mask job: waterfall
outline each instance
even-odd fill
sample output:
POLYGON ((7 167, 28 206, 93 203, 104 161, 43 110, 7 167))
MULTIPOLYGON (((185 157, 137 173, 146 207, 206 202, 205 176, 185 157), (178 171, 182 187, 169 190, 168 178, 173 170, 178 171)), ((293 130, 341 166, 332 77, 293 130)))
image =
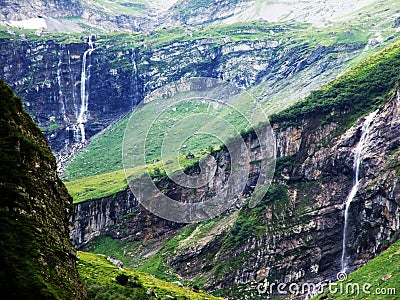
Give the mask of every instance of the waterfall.
POLYGON ((89 80, 90 74, 90 64, 87 68, 87 57, 91 55, 94 50, 94 44, 92 40, 92 36, 89 36, 88 40, 88 44, 89 48, 84 52, 82 61, 81 82, 81 87, 80 91, 81 99, 79 113, 77 117, 78 132, 80 137, 80 142, 86 142, 85 128, 85 124, 87 120, 88 101, 89 93, 86 87, 87 83, 85 83, 89 80))
POLYGON ((342 244, 341 268, 341 272, 346 272, 347 268, 348 257, 346 257, 346 251, 347 233, 349 214, 349 208, 354 198, 358 191, 359 185, 360 166, 363 158, 363 154, 365 143, 370 131, 370 126, 373 120, 377 113, 377 110, 367 116, 362 127, 362 132, 360 140, 356 147, 354 155, 353 172, 353 186, 346 200, 345 206, 344 219, 344 224, 342 244))
POLYGON ((137 57, 137 51, 139 51, 135 48, 133 48, 131 54, 132 71, 131 78, 132 76, 131 89, 131 95, 132 99, 131 104, 131 111, 140 101, 139 97, 140 97, 139 91, 138 74, 137 61, 136 63, 137 57))
POLYGON ((61 107, 61 111, 63 119, 63 120, 67 125, 69 121, 66 112, 65 97, 62 88, 63 86, 61 74, 62 72, 62 67, 63 63, 62 56, 63 54, 61 50, 60 49, 60 54, 58 63, 57 74, 57 79, 59 91, 58 92, 58 102, 60 103, 61 107))

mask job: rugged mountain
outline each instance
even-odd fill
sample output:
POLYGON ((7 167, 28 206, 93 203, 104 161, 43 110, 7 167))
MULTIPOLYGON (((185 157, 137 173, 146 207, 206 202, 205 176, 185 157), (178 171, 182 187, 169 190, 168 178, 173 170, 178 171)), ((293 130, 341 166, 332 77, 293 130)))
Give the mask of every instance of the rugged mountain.
POLYGON ((188 299, 206 298, 211 299, 221 299, 199 291, 195 288, 183 287, 181 283, 167 283, 150 275, 121 268, 123 263, 114 258, 81 253, 78 260, 76 251, 69 239, 69 223, 72 210, 72 200, 56 172, 55 159, 42 133, 22 107, 22 102, 3 81, 0 81, 0 130, 1 134, 0 143, 1 151, 0 184, 2 195, 0 206, 1 231, 0 236, 0 286, 4 294, 12 299, 98 299, 102 297, 108 299, 170 299, 174 297, 188 299), (81 276, 85 283, 85 288, 81 276))
POLYGON ((147 26, 152 21, 143 11, 151 10, 146 1, 140 1, 132 2, 126 1, 106 2, 89 0, 85 1, 78 0, 70 1, 59 0, 51 1, 15 1, 5 0, 0 2, 0 10, 2 14, 1 25, 14 26, 29 29, 35 29, 44 28, 52 31, 71 32, 94 31, 121 30, 131 30, 136 31, 147 26))
POLYGON ((73 13, 77 15, 82 11, 81 1, 77 0, 66 1, 62 0, 46 1, 25 1, 1 0, 0 5, 2 13, 2 21, 12 21, 23 20, 31 18, 37 18, 38 16, 42 16, 47 15, 51 17, 60 17, 65 16, 66 12, 69 14, 73 13))
MULTIPOLYGON (((122 35, 114 37, 100 36, 92 36, 94 50, 90 50, 87 39, 72 41, 59 39, 35 40, 26 40, 13 36, 1 40, 1 60, 5 66, 0 71, 0 75, 21 95, 26 96, 25 108, 32 114, 34 119, 45 132, 53 151, 58 154, 70 151, 74 145, 83 141, 80 132, 79 124, 84 124, 86 139, 88 139, 131 110, 150 92, 172 81, 187 77, 196 76, 214 77, 235 82, 243 87, 250 87, 262 83, 266 92, 262 97, 273 97, 275 91, 290 93, 297 87, 299 77, 310 83, 301 90, 302 95, 333 78, 347 62, 362 52, 367 42, 352 42, 329 46, 315 45, 305 40, 293 45, 292 36, 304 32, 301 28, 281 26, 271 26, 260 24, 249 29, 245 26, 234 27, 221 31, 221 37, 213 38, 204 37, 208 30, 199 30, 190 38, 184 30, 168 32, 161 31, 154 37, 122 35)), ((302 96, 293 92, 286 105, 302 96)))
POLYGON ((230 23, 241 22, 251 20, 264 20, 270 22, 289 22, 291 21, 311 23, 318 27, 327 25, 338 20, 349 20, 351 15, 355 12, 372 5, 380 6, 384 1, 366 0, 358 0, 354 1, 348 0, 339 0, 341 1, 329 0, 299 1, 294 0, 282 1, 257 0, 255 1, 247 1, 246 7, 236 12, 222 21, 225 23, 230 23))
MULTIPOLYGON (((227 0, 223 1, 213 1, 195 0, 197 1, 182 0, 174 4, 163 16, 163 23, 175 25, 188 25, 192 26, 199 25, 208 24, 234 16, 249 7, 254 1, 240 0, 231 1, 227 0)), ((252 21, 253 19, 246 21, 252 21)))
POLYGON ((253 88, 254 96, 264 101, 272 112, 284 108, 333 79, 359 57, 369 55, 398 37, 392 2, 386 2, 363 12, 359 16, 345 23, 335 23, 328 27, 316 30, 308 25, 298 24, 249 23, 238 25, 198 28, 178 28, 154 31, 150 33, 128 34, 94 35, 83 37, 76 34, 67 35, 48 33, 37 33, 21 30, 2 30, 0 59, 5 67, 0 70, 0 76, 6 80, 19 95, 26 99, 25 107, 45 133, 59 161, 64 160, 75 149, 83 146, 87 140, 127 113, 149 93, 169 82, 193 76, 208 76, 233 82, 245 88, 253 88), (85 130, 85 139, 82 139, 81 125, 85 130), (363 30, 359 29, 362 23, 363 30))
POLYGON ((56 161, 42 133, 22 107, 22 102, 3 81, 0 81, 0 132, 1 159, 0 166, 0 188, 2 196, 0 206, 1 229, 0 234, 0 284, 3 294, 14 299, 86 299, 86 292, 79 275, 76 264, 76 252, 69 239, 69 221, 72 211, 72 199, 56 172, 56 161))
MULTIPOLYGON (((195 284, 233 299, 254 299, 266 297, 257 289, 260 282, 289 283, 314 282, 335 278, 337 271, 353 271, 398 239, 399 221, 398 157, 399 59, 398 43, 325 86, 288 110, 281 111, 338 76, 336 75, 399 38, 397 2, 392 1, 358 1, 362 10, 346 1, 339 2, 344 8, 338 11, 336 1, 297 2, 296 10, 289 11, 286 5, 264 1, 178 1, 166 12, 174 16, 171 20, 157 9, 165 10, 173 1, 154 7, 156 14, 148 13, 146 2, 136 2, 127 18, 117 11, 128 2, 75 2, 78 19, 72 18, 71 27, 81 22, 84 27, 91 21, 89 32, 112 28, 144 29, 137 24, 149 24, 148 32, 93 34, 88 36, 55 34, 47 31, 32 31, 2 28, 0 50, 3 67, 0 73, 25 100, 25 106, 45 133, 60 162, 65 162, 71 152, 83 148, 68 165, 65 175, 76 202, 71 225, 71 238, 75 245, 90 251, 116 256, 129 266, 150 272, 161 278, 195 284), (271 113, 278 113, 272 117, 278 159, 275 179, 267 194, 255 208, 247 204, 260 168, 258 145, 252 134, 243 134, 251 157, 250 175, 239 179, 249 187, 237 199, 245 205, 234 207, 218 218, 197 224, 187 225, 164 220, 146 211, 131 193, 124 178, 120 152, 128 114, 153 91, 172 82, 194 76, 204 76, 226 80, 246 89, 271 113), (171 25, 225 23, 255 19, 265 21, 228 25, 167 28, 171 25), (313 23, 267 23, 270 7, 282 9, 274 20, 306 21, 313 23), (315 7, 324 12, 321 18, 314 18, 315 7), (153 31, 159 19, 165 28, 153 31), (351 14, 343 16, 349 6, 351 14), (136 23, 144 14, 145 21, 136 23)), ((231 169, 229 153, 223 148, 217 151, 210 149, 218 167, 212 182, 194 191, 176 185, 152 165, 158 188, 176 200, 201 201, 213 197, 225 183, 231 169)), ((198 171, 195 163, 189 170, 198 171)), ((54 15, 53 21, 64 23, 54 15)))
POLYGON ((358 0, 356 1, 344 0, 337 1, 333 0, 328 0, 298 1, 294 0, 288 1, 248 0, 222 1, 198 0, 194 1, 182 0, 174 4, 167 12, 164 23, 179 25, 183 24, 193 26, 202 24, 219 23, 233 24, 231 23, 254 21, 254 20, 270 22, 300 22, 311 23, 317 26, 326 26, 339 19, 344 20, 348 19, 353 12, 373 4, 381 5, 382 1, 368 0, 358 0))
MULTIPOLYGON (((352 271, 372 258, 399 238, 400 221, 399 208, 399 113, 399 43, 394 45, 345 74, 321 90, 314 93, 291 108, 272 117, 277 146, 277 165, 274 183, 260 204, 254 208, 245 205, 238 211, 234 209, 219 218, 198 224, 185 226, 160 219, 140 207, 128 190, 101 199, 75 204, 72 235, 73 242, 88 250, 113 253, 115 248, 122 249, 118 257, 130 265, 149 270, 160 277, 174 278, 174 274, 203 285, 208 289, 231 299, 262 298, 256 286, 264 281, 289 283, 316 282, 336 278, 336 274, 342 270, 343 240, 345 244, 346 271, 352 271), (348 210, 346 237, 344 238, 344 216, 346 200, 354 186, 356 157, 360 160, 358 172, 359 180, 356 193, 348 210), (108 236, 95 239, 87 244, 93 237, 100 234, 108 236), (360 146, 362 155, 355 156, 360 146)), ((228 154, 223 151, 214 153, 219 168, 211 183, 195 193, 164 180, 159 181, 159 188, 175 199, 183 201, 217 193, 230 170, 228 154)), ((257 178, 257 147, 249 146, 254 156, 251 174, 257 178)), ((257 144, 249 135, 248 145, 257 144)), ((254 179, 246 177, 249 187, 254 179)), ((243 202, 249 195, 243 193, 243 202)))
POLYGON ((260 21, 273 22, 301 22, 310 23, 316 26, 328 26, 336 21, 348 21, 355 17, 353 13, 361 9, 374 7, 378 8, 391 2, 394 6, 390 9, 395 9, 395 1, 369 0, 359 0, 355 1, 345 0, 281 1, 255 0, 227 0, 217 1, 203 0, 189 1, 185 0, 153 1, 138 0, 134 1, 121 0, 113 1, 85 0, 63 1, 59 0, 47 1, 22 1, 2 0, 0 4, 0 9, 3 17, 0 21, 0 25, 11 25, 34 29, 41 26, 51 31, 72 32, 106 32, 110 30, 149 31, 162 27, 207 25, 220 23, 229 24, 240 22, 260 21), (38 16, 43 20, 37 20, 38 16))
MULTIPOLYGON (((34 33, 22 30, 2 30, 0 59, 5 67, 0 70, 0 76, 6 80, 17 93, 27 99, 25 106, 39 126, 44 130, 53 150, 60 161, 91 137, 128 112, 150 92, 169 82, 192 76, 207 76, 227 80, 247 88, 256 86, 255 96, 268 101, 273 110, 281 109, 300 99, 334 78, 360 55, 375 51, 397 37, 398 33, 393 26, 395 19, 391 1, 370 8, 345 24, 335 23, 330 26, 316 31, 307 24, 285 24, 255 23, 207 28, 177 28, 137 34, 106 34, 84 37, 75 34, 57 35, 50 33, 34 33), (85 127, 85 140, 81 136, 81 124, 85 127), (363 32, 359 28, 360 24, 364 24, 363 32)), ((67 6, 65 2, 55 2, 59 6, 67 6)), ((77 1, 67 5, 79 5, 77 1)))

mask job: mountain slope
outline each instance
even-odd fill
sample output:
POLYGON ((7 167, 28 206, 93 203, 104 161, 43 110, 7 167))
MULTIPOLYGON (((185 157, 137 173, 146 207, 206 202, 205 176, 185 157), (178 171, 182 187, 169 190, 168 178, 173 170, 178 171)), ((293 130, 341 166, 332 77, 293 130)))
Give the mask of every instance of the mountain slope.
POLYGON ((339 19, 347 19, 350 14, 367 6, 380 1, 372 0, 358 0, 354 1, 350 0, 332 0, 294 1, 280 1, 259 0, 250 2, 252 3, 244 10, 223 21, 229 23, 258 19, 264 20, 270 22, 286 22, 291 21, 312 23, 313 25, 320 26, 324 26, 339 19))
POLYGON ((35 20, 51 31, 72 32, 106 32, 110 30, 149 31, 163 27, 208 25, 221 23, 228 24, 256 21, 310 23, 317 27, 326 26, 338 21, 345 22, 350 21, 357 16, 356 12, 369 10, 373 7, 378 12, 382 6, 389 6, 393 14, 398 13, 395 0, 384 1, 380 0, 359 0, 355 1, 345 0, 314 0, 310 1, 278 0, 258 0, 254 1, 246 0, 233 0, 215 1, 203 0, 189 1, 185 0, 153 1, 137 0, 133 1, 123 0, 108 1, 104 0, 82 0, 66 1, 58 0, 29 2, 25 1, 1 0, 0 9, 3 17, 0 21, 0 25, 22 26, 28 28, 35 26, 35 20))
MULTIPOLYGON (((154 90, 173 81, 189 77, 203 76, 223 79, 248 89, 255 98, 263 102, 269 111, 276 112, 307 96, 310 91, 318 89, 354 64, 399 38, 400 34, 394 26, 396 12, 393 8, 393 2, 387 1, 378 7, 367 8, 346 22, 337 22, 323 28, 314 28, 308 24, 292 23, 288 24, 259 22, 191 28, 180 27, 137 33, 109 33, 91 36, 94 48, 87 56, 86 67, 83 71, 83 55, 89 49, 88 38, 77 34, 57 34, 49 32, 36 33, 32 31, 1 28, 0 59, 5 67, 0 69, 0 74, 19 95, 27 95, 25 107, 45 133, 59 161, 65 161, 69 154, 81 146, 77 130, 82 108, 83 90, 86 94, 88 105, 84 114, 86 118, 85 128, 87 140, 127 113, 154 90), (81 87, 82 77, 87 77, 85 89, 81 87)), ((95 168, 79 176, 96 175, 107 171, 95 168)), ((84 169, 93 163, 86 160, 80 168, 84 169)), ((118 169, 113 166, 108 171, 118 169)))
MULTIPOLYGON (((212 220, 186 226, 165 221, 147 212, 138 205, 133 195, 126 189, 108 197, 75 205, 73 240, 90 251, 116 255, 128 265, 145 269, 163 278, 183 277, 231 299, 262 299, 265 295, 258 294, 257 285, 262 281, 292 283, 317 282, 334 278, 339 271, 342 249, 344 203, 352 187, 354 168, 354 152, 359 142, 365 118, 371 111, 377 110, 363 149, 359 188, 349 212, 350 216, 347 249, 350 260, 349 269, 353 270, 378 254, 399 237, 399 169, 400 125, 398 116, 400 111, 399 76, 400 46, 398 42, 367 60, 322 89, 313 93, 303 101, 271 118, 277 145, 277 166, 273 185, 259 205, 251 209, 246 203, 242 208, 212 220), (100 234, 107 235, 96 238, 100 234)), ((212 183, 193 192, 162 178, 159 182, 159 189, 181 201, 219 193, 212 183)), ((230 168, 223 150, 214 156, 220 168, 213 179, 222 187, 225 182, 223 178, 230 168)), ((254 170, 250 177, 241 179, 250 181, 258 172, 254 170)), ((248 199, 248 194, 240 195, 241 201, 248 199)), ((257 170, 257 159, 253 166, 257 170)))
MULTIPOLYGON (((376 101, 376 97, 389 91, 397 80, 397 71, 400 67, 398 57, 398 42, 382 52, 351 70, 337 80, 317 92, 312 93, 305 101, 296 104, 291 108, 272 117, 272 120, 283 120, 288 119, 292 120, 312 115, 319 106, 330 110, 339 109, 349 98, 357 104, 352 108, 353 118, 357 117, 376 101), (358 90, 360 94, 349 96, 353 91, 358 90)), ((124 132, 128 119, 124 117, 114 126, 100 135, 87 147, 86 152, 82 152, 68 166, 66 175, 68 179, 74 179, 82 177, 84 179, 66 182, 76 202, 111 195, 120 189, 126 187, 122 165, 121 147, 124 132), (105 191, 104 187, 110 184, 109 189, 105 191)), ((198 151, 207 148, 207 144, 203 144, 193 151, 198 151)), ((280 109, 284 109, 284 104, 279 103, 280 109)), ((168 124, 168 120, 164 120, 164 124, 168 124)), ((267 100, 266 105, 271 104, 267 100)))
POLYGON ((23 109, 21 101, 4 82, 0 80, 0 147, 2 155, 0 161, 0 190, 2 194, 0 205, 0 218, 1 222, 0 241, 0 287, 5 295, 11 299, 86 299, 86 291, 80 278, 83 278, 87 287, 87 299, 221 299, 204 293, 196 288, 181 287, 179 283, 173 284, 164 282, 146 274, 123 269, 108 261, 105 257, 80 252, 78 264, 76 253, 68 238, 69 228, 69 216, 71 212, 71 198, 55 172, 55 161, 42 133, 23 109))
MULTIPOLYGON (((103 255, 98 255, 82 252, 78 252, 79 260, 78 268, 82 278, 84 278, 88 288, 88 293, 89 299, 117 299, 121 300, 126 299, 139 299, 143 300, 150 299, 160 299, 195 300, 206 299, 215 300, 222 299, 205 293, 203 291, 199 291, 197 287, 185 287, 179 282, 171 283, 165 282, 145 273, 119 267, 112 263, 103 255)), ((121 263, 114 259, 114 262, 121 263)))
POLYGON ((1 79, 0 84, 0 188, 2 197, 0 203, 0 286, 3 293, 14 299, 86 299, 86 293, 77 271, 76 264, 76 253, 69 239, 69 220, 72 210, 72 200, 62 182, 57 176, 55 159, 42 133, 22 107, 22 101, 14 95, 11 89, 1 79))

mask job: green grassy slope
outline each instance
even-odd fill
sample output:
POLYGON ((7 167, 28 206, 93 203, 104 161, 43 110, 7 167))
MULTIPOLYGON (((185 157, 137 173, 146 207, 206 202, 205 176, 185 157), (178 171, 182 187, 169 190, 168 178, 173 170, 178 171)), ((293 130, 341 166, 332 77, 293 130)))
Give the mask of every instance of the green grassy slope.
POLYGON ((326 289, 324 293, 312 299, 351 299, 356 300, 367 299, 371 300, 378 299, 398 299, 400 294, 400 240, 388 249, 372 260, 348 276, 346 280, 337 282, 331 288, 326 289))
POLYGON ((205 299, 216 300, 220 298, 207 294, 202 291, 198 291, 196 287, 186 287, 171 283, 166 282, 144 273, 127 269, 120 269, 108 261, 105 256, 83 252, 78 252, 79 259, 78 268, 80 275, 84 279, 87 286, 88 299, 104 299, 111 300, 116 299, 120 300, 129 299, 165 299, 188 300, 198 300, 205 299), (157 297, 149 295, 149 288, 153 291, 157 297), (124 278, 129 279, 126 283, 122 282, 124 278))
POLYGON ((396 42, 377 54, 367 59, 341 76, 336 80, 317 91, 313 92, 305 99, 299 102, 282 112, 271 117, 271 122, 286 122, 290 124, 294 124, 303 118, 312 116, 317 114, 324 115, 327 122, 331 118, 335 118, 330 113, 334 111, 342 113, 346 115, 346 120, 339 120, 342 121, 351 122, 355 120, 367 111, 371 110, 381 103, 384 96, 392 90, 398 84, 400 77, 398 70, 400 69, 400 42, 396 42))

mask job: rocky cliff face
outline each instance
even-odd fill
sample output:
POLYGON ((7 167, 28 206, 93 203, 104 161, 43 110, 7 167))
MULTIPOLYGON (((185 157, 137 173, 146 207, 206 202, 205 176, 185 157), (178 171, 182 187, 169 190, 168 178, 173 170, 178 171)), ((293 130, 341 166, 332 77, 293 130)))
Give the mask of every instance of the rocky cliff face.
POLYGON ((135 213, 138 209, 138 203, 129 190, 122 191, 113 196, 94 201, 88 201, 74 205, 74 211, 71 223, 71 239, 74 245, 81 246, 90 241, 96 236, 111 231, 111 228, 126 217, 128 214, 135 213))
POLYGON ((108 8, 98 1, 86 1, 76 0, 70 1, 58 0, 44 1, 40 0, 30 1, 22 1, 4 0, 0 2, 0 10, 3 17, 0 21, 0 25, 7 26, 12 24, 22 28, 33 29, 32 24, 32 19, 40 17, 43 20, 42 27, 52 31, 68 32, 81 32, 119 30, 127 30, 136 31, 153 28, 158 24, 155 19, 153 10, 145 3, 108 3, 108 8), (145 15, 142 11, 146 11, 145 15))
POLYGON ((38 0, 34 1, 24 1, 2 0, 0 3, 0 8, 3 17, 2 21, 10 21, 23 20, 31 18, 35 18, 41 15, 45 15, 55 17, 62 17, 66 15, 66 12, 71 13, 75 13, 75 15, 79 15, 82 10, 81 1, 77 0, 72 0, 68 1, 62 0, 42 1, 38 0))
POLYGON ((0 24, 7 25, 11 21, 17 21, 26 20, 40 16, 46 21, 47 29, 65 32, 105 32, 110 30, 149 31, 162 27, 207 25, 212 24, 259 21, 274 22, 292 22, 311 23, 321 26, 326 26, 335 21, 350 18, 352 13, 373 4, 378 7, 383 5, 376 0, 357 0, 356 2, 348 0, 335 1, 317 0, 305 2, 291 1, 276 1, 272 3, 265 1, 243 0, 221 0, 217 1, 203 0, 190 1, 186 0, 152 1, 110 1, 105 4, 101 1, 93 0, 75 0, 71 1, 55 0, 16 1, 12 0, 2 0, 0 4, 0 10, 4 18, 0 20, 0 24))
MULTIPOLYGON (((344 206, 353 184, 353 176, 354 152, 359 142, 364 119, 360 119, 357 124, 338 136, 338 124, 332 123, 324 126, 317 115, 314 118, 303 120, 299 126, 291 126, 281 129, 283 124, 275 125, 277 142, 278 162, 275 187, 284 186, 285 196, 274 193, 271 200, 261 212, 261 224, 265 224, 267 230, 259 236, 252 234, 242 236, 241 244, 234 248, 226 248, 226 235, 217 236, 207 247, 191 249, 171 259, 170 263, 186 277, 195 277, 195 273, 208 268, 205 258, 209 255, 219 257, 212 264, 229 265, 215 272, 209 280, 211 289, 218 289, 241 284, 247 284, 244 289, 248 288, 251 282, 263 279, 281 282, 321 281, 334 277, 341 269, 344 206)), ((379 253, 389 244, 399 238, 399 191, 398 187, 399 173, 398 163, 399 155, 399 95, 380 109, 371 124, 370 132, 365 142, 361 170, 359 190, 351 205, 346 246, 350 272, 379 253)), ((245 217, 250 217, 245 208, 241 213, 245 217)))
POLYGON ((163 23, 171 25, 189 25, 191 26, 205 24, 227 19, 228 18, 238 14, 243 11, 254 3, 253 1, 243 0, 239 0, 231 1, 227 0, 221 1, 194 1, 182 0, 184 1, 179 1, 168 10, 163 19, 163 23))
MULTIPOLYGON (((71 239, 77 247, 81 247, 88 243, 96 236, 102 234, 106 234, 115 238, 121 238, 134 237, 136 241, 168 238, 176 232, 176 230, 181 228, 185 225, 165 220, 150 213, 143 207, 139 203, 128 187, 126 190, 120 192, 115 195, 98 200, 82 202, 74 205, 74 212, 72 220, 71 239)), ((194 194, 192 189, 187 188, 183 188, 172 181, 166 178, 161 179, 157 184, 159 188, 167 191, 167 195, 176 201, 187 202, 197 202, 211 199, 227 182, 230 166, 230 156, 226 153, 223 152, 214 154, 217 162, 217 174, 210 183, 196 190, 194 194)), ((250 177, 247 192, 251 189, 249 186, 257 180, 258 174, 256 171, 258 164, 252 164, 251 172, 252 176, 250 177)), ((248 180, 247 176, 241 179, 245 181, 248 180)), ((240 201, 235 208, 239 207, 240 201)))
MULTIPOLYGON (((125 211, 119 211, 119 215, 131 213, 124 218, 113 218, 112 226, 106 226, 96 231, 117 238, 132 238, 143 241, 143 245, 150 244, 161 237, 166 238, 176 237, 191 247, 180 246, 173 252, 169 252, 165 262, 186 278, 203 278, 209 290, 225 289, 225 295, 230 295, 234 299, 242 297, 242 293, 256 295, 257 281, 264 280, 283 282, 318 282, 332 278, 341 270, 341 263, 345 202, 353 186, 354 152, 359 143, 364 119, 359 119, 354 126, 344 131, 338 123, 332 122, 326 124, 321 117, 316 116, 298 121, 296 126, 284 123, 274 124, 277 146, 277 171, 274 183, 259 209, 250 209, 246 205, 238 212, 229 212, 218 220, 212 231, 200 233, 201 239, 182 238, 177 231, 184 225, 163 221, 138 206, 131 206, 125 211), (248 220, 256 219, 254 225, 249 225, 248 220), (239 287, 240 294, 237 289, 229 290, 234 286, 239 287)), ((348 229, 346 247, 346 254, 349 259, 349 271, 353 270, 375 256, 399 237, 400 227, 399 192, 400 102, 399 93, 379 109, 373 120, 364 145, 360 173, 360 183, 358 191, 349 209, 348 229)), ((81 237, 77 244, 88 241, 91 237, 81 233, 88 219, 83 218, 84 206, 101 205, 94 201, 75 206, 77 212, 73 225, 81 230, 72 230, 73 234, 81 237)), ((94 231, 102 223, 96 220, 109 218, 113 213, 105 214, 104 208, 90 211, 90 217, 93 221, 90 231, 94 231)), ((170 185, 169 195, 179 200, 191 198, 189 194, 170 185)), ((118 205, 110 199, 101 200, 123 208, 127 199, 124 191, 118 205)), ((139 255, 153 255, 154 247, 144 247, 139 255)), ((216 192, 219 184, 198 192, 216 192)), ((225 174, 229 168, 229 164, 220 163, 225 166, 217 174, 225 174)), ((257 168, 255 163, 253 173, 257 177, 257 168)), ((249 195, 242 194, 242 202, 249 195)), ((199 225, 196 230, 200 232, 203 225, 199 225)), ((214 182, 222 180, 217 178, 214 182)))
POLYGON ((82 111, 88 121, 84 124, 87 138, 89 138, 123 114, 130 111, 140 100, 141 94, 137 76, 133 73, 131 65, 134 59, 134 50, 120 51, 108 51, 104 48, 98 50, 94 44, 95 50, 90 55, 86 53, 86 67, 83 66, 83 56, 89 48, 87 37, 80 43, 71 43, 63 44, 53 41, 48 41, 33 43, 19 41, 15 44, 11 41, 2 44, 2 55, 1 59, 5 64, 4 71, 0 76, 11 82, 17 93, 23 96, 27 99, 24 104, 35 120, 44 131, 54 152, 59 154, 68 153, 76 143, 81 143, 81 138, 79 134, 79 116, 82 111), (111 63, 117 57, 122 57, 119 61, 120 65, 117 67, 111 63), (83 104, 83 97, 87 97, 87 108, 83 104), (84 76, 85 86, 80 85, 84 76), (10 48, 16 46, 11 55, 10 48))
MULTIPOLYGON (((130 41, 128 36, 118 39, 94 36, 77 41, 56 40, 34 41, 24 40, 23 36, 3 39, 0 45, 0 58, 4 66, 0 71, 0 75, 14 88, 16 93, 26 98, 25 107, 45 133, 53 150, 59 158, 67 156, 77 145, 81 147, 82 142, 79 133, 79 124, 83 124, 88 139, 131 110, 150 92, 172 81, 194 76, 211 77, 232 81, 243 87, 251 87, 263 82, 265 92, 262 97, 269 98, 275 93, 285 91, 291 79, 304 72, 309 78, 309 84, 305 85, 306 77, 303 77, 301 94, 296 95, 298 98, 326 82, 333 77, 343 64, 356 56, 364 46, 363 44, 352 44, 328 47, 313 47, 306 44, 292 45, 290 39, 281 39, 271 34, 270 40, 240 41, 233 41, 229 37, 213 39, 204 38, 178 42, 160 46, 150 45, 130 41), (93 40, 94 51, 87 52, 90 48, 89 39, 93 40), (79 121, 81 115, 85 116, 85 122, 79 121)), ((276 32, 284 32, 286 29, 273 27, 276 32)), ((244 32, 240 30, 236 34, 240 35, 244 32)))
POLYGON ((22 107, 22 102, 2 80, 0 86, 1 97, 0 104, 0 130, 1 134, 0 143, 1 150, 0 175, 0 187, 2 196, 0 206, 1 229, 0 234, 0 285, 3 293, 14 299, 86 299, 86 293, 76 267, 76 253, 69 239, 69 219, 72 212, 72 200, 63 184, 57 175, 55 159, 50 150, 42 133, 22 107))

